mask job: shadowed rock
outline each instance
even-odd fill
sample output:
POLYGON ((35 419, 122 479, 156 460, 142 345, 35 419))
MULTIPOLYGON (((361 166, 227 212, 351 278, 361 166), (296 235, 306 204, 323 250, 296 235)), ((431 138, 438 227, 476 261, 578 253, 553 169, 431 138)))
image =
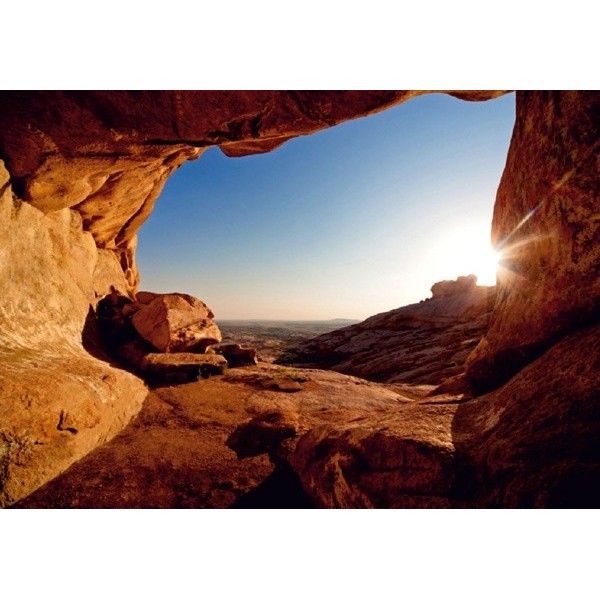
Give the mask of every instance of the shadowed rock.
POLYGON ((276 410, 258 416, 248 422, 238 426, 226 442, 227 446, 236 452, 238 458, 245 458, 271 452, 285 439, 296 435, 299 426, 298 415, 292 411, 276 410))
POLYGON ((238 344, 231 343, 229 344, 216 344, 209 347, 210 351, 225 357, 230 367, 234 367, 249 366, 257 364, 257 354, 255 349, 251 347, 238 344))

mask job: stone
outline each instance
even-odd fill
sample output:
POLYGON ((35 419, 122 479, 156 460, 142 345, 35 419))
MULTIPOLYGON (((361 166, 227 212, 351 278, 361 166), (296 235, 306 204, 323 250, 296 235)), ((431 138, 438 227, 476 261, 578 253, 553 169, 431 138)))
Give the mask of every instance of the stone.
POLYGON ((501 255, 501 265, 497 282, 499 299, 494 309, 487 334, 470 357, 467 366, 467 374, 472 384, 481 393, 498 387, 539 356, 565 335, 597 318, 600 305, 600 223, 597 218, 600 187, 597 164, 597 145, 600 138, 600 93, 584 91, 527 91, 516 93, 516 123, 495 204, 492 226, 492 242, 501 255))
POLYGON ((161 352, 183 352, 193 350, 203 351, 210 345, 221 341, 221 333, 213 320, 214 314, 202 301, 189 295, 173 293, 160 295, 141 307, 131 318, 131 322, 142 338, 146 340, 161 352))
POLYGON ((135 299, 137 303, 145 305, 160 297, 162 294, 146 291, 138 291, 135 296, 135 299))
POLYGON ((330 371, 301 371, 310 381, 296 394, 284 396, 256 383, 279 372, 270 364, 231 371, 223 376, 153 391, 137 419, 113 441, 98 449, 18 505, 26 507, 117 507, 230 506, 241 494, 252 493, 253 486, 262 487, 271 472, 267 461, 292 469, 313 506, 327 508, 597 507, 599 486, 600 382, 600 326, 596 325, 569 335, 498 390, 474 399, 423 395, 420 386, 405 385, 401 394, 394 386, 374 383, 330 371), (234 464, 230 447, 243 459, 234 464), (558 380, 547 375, 558 370, 562 376, 558 380))
POLYGON ((304 488, 317 506, 332 508, 387 507, 391 508, 426 507, 597 508, 600 502, 600 360, 600 325, 595 325, 568 336, 496 391, 470 400, 445 402, 436 397, 426 398, 382 415, 365 414, 362 420, 340 420, 310 430, 298 440, 287 459, 301 479, 304 488), (558 372, 560 377, 548 376, 558 372))
MULTIPOLYGON (((297 394, 285 395, 256 386, 256 380, 278 371, 268 364, 229 371, 221 377, 213 377, 175 386, 160 387, 150 391, 138 416, 114 439, 93 451, 61 475, 16 505, 20 508, 210 508, 232 507, 242 498, 251 496, 274 480, 273 464, 266 453, 240 460, 225 443, 237 427, 254 419, 266 421, 269 414, 280 414, 283 422, 300 434, 333 418, 348 419, 397 408, 399 395, 379 385, 367 382, 357 383, 355 378, 332 372, 310 372, 311 384, 297 394), (348 384, 354 392, 348 395, 348 384)), ((298 507, 284 498, 277 497, 270 500, 274 507, 298 507)), ((283 481, 279 496, 285 496, 290 488, 289 481, 283 481)), ((265 421, 263 442, 268 435, 265 421)), ((284 438, 280 445, 296 439, 284 438)), ((301 488, 292 472, 294 480, 302 495, 301 488)))
POLYGON ((600 504, 600 345, 600 325, 593 324, 566 336, 497 390, 462 404, 452 428, 469 429, 473 435, 465 450, 469 453, 470 477, 480 496, 477 500, 480 505, 495 507, 598 508, 600 504))
POLYGON ((144 356, 142 363, 142 369, 154 382, 159 381, 163 382, 174 381, 183 382, 196 380, 201 377, 222 374, 228 366, 227 360, 223 356, 212 354, 182 353, 149 353, 144 356))
POLYGON ((110 440, 137 414, 148 390, 140 379, 110 363, 95 330, 95 317, 92 308, 96 302, 98 252, 90 234, 83 230, 81 216, 67 208, 46 215, 34 207, 17 199, 0 160, 0 506, 10 505, 59 474, 98 445, 110 440))
POLYGON ((228 366, 228 362, 223 356, 215 354, 183 353, 157 353, 144 341, 136 339, 119 347, 116 351, 117 356, 131 366, 147 381, 152 384, 183 383, 196 380, 201 377, 222 374, 228 366))
POLYGON ((455 280, 446 280, 435 283, 431 288, 432 298, 436 298, 453 296, 459 294, 467 293, 475 289, 477 284, 477 277, 474 275, 469 275, 467 276, 460 276, 455 280))
POLYGON ((257 364, 257 354, 255 349, 249 346, 243 346, 239 344, 231 343, 225 344, 216 344, 209 347, 209 351, 221 355, 225 357, 230 367, 235 368, 233 367, 249 366, 257 364))
POLYGON ((296 436, 299 425, 299 417, 295 412, 283 410, 273 410, 260 415, 243 424, 239 425, 226 441, 227 446, 236 452, 238 458, 246 458, 268 453, 273 450, 285 439, 296 436))
POLYGON ((434 508, 457 507, 463 505, 457 487, 456 451, 450 428, 457 405, 426 406, 404 406, 394 414, 382 415, 367 415, 355 422, 331 424, 313 429, 301 437, 288 460, 300 479, 305 490, 317 506, 325 508, 434 508))
POLYGON ((380 382, 441 385, 446 379, 463 374, 467 357, 486 332, 495 300, 494 287, 476 286, 476 277, 464 277, 457 280, 437 283, 432 286, 433 298, 373 316, 361 323, 327 333, 302 343, 279 358, 278 363, 311 368, 331 368, 341 372, 380 382))

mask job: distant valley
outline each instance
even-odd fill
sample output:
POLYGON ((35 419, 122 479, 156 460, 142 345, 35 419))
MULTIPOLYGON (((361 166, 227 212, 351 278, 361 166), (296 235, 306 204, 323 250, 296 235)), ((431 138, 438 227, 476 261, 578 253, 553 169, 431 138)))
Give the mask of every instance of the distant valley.
POLYGON ((231 342, 250 345, 257 349, 260 360, 267 362, 273 362, 290 349, 305 341, 316 337, 360 322, 359 320, 338 318, 334 319, 314 321, 296 320, 219 320, 218 324, 223 336, 223 343, 231 342))

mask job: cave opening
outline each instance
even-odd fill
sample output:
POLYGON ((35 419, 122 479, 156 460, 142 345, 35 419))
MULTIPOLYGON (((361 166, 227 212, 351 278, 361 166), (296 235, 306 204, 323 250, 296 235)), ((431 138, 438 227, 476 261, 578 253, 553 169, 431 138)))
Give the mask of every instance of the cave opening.
POLYGON ((228 159, 216 146, 208 149, 195 161, 187 162, 169 178, 150 218, 140 230, 137 258, 142 278, 140 288, 159 292, 182 291, 204 299, 219 319, 310 320, 359 319, 426 298, 433 282, 474 273, 482 285, 494 285, 495 263, 489 237, 493 203, 505 161, 515 116, 514 93, 484 102, 466 102, 446 95, 434 94, 416 98, 381 112, 292 140, 270 153, 228 159))

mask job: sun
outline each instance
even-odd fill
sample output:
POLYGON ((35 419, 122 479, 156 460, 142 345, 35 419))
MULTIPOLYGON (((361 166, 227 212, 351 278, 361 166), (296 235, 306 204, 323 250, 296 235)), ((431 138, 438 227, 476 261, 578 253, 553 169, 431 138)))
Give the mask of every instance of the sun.
POLYGON ((458 224, 442 237, 436 245, 434 258, 436 274, 443 279, 454 279, 459 276, 473 274, 477 276, 479 285, 491 286, 496 284, 496 277, 499 266, 500 254, 491 245, 489 233, 489 224, 458 224))

